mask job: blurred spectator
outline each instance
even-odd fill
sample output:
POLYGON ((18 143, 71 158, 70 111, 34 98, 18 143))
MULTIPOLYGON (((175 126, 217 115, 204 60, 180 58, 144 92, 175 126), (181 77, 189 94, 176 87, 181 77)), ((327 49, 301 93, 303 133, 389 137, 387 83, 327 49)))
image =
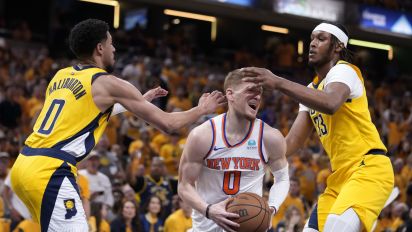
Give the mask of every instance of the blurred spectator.
POLYGON ((79 189, 80 196, 85 213, 86 217, 88 218, 90 215, 90 194, 89 183, 88 179, 84 176, 78 173, 77 176, 77 181, 79 189))
POLYGON ((396 231, 403 223, 404 225, 404 213, 408 213, 409 211, 408 207, 405 203, 399 202, 397 202, 393 204, 392 211, 392 215, 393 221, 391 226, 391 230, 394 231, 396 231))
POLYGON ((412 231, 412 209, 410 209, 408 213, 405 213, 405 222, 401 227, 396 230, 400 232, 405 232, 412 231))
POLYGON ((91 205, 91 210, 90 217, 88 221, 89 225, 89 232, 110 232, 110 225, 107 221, 106 219, 108 212, 107 205, 103 203, 99 202, 93 202, 91 205))
POLYGON ((135 191, 139 194, 140 198, 140 204, 142 208, 146 202, 148 202, 151 196, 157 196, 161 199, 163 211, 164 215, 161 215, 162 220, 171 213, 172 205, 172 196, 177 193, 177 181, 166 177, 165 172, 166 167, 162 158, 158 157, 154 157, 151 163, 150 174, 148 175, 136 177, 136 182, 131 184, 135 191))
POLYGON ((117 157, 117 154, 108 149, 110 145, 107 136, 102 136, 100 140, 94 149, 99 155, 99 163, 100 161, 99 171, 104 174, 111 179, 112 178, 118 175, 124 175, 123 172, 124 172, 122 166, 120 159, 120 157, 117 157))
POLYGON ((290 178, 290 186, 289 193, 285 200, 278 210, 275 215, 272 219, 272 224, 273 228, 277 228, 278 223, 283 220, 286 216, 287 209, 291 207, 292 207, 296 208, 299 212, 300 218, 303 222, 304 219, 306 219, 307 214, 305 210, 305 204, 306 204, 301 194, 300 187, 300 182, 298 178, 294 177, 290 178))
POLYGON ((0 193, 3 193, 5 186, 5 180, 7 176, 9 171, 10 160, 10 155, 6 152, 0 152, 0 193))
POLYGON ((170 142, 163 145, 160 149, 160 156, 164 159, 168 174, 173 176, 177 176, 178 172, 178 167, 179 163, 182 153, 183 149, 179 143, 180 138, 180 134, 178 133, 172 133, 170 136, 170 142))
POLYGON ((161 133, 158 133, 154 136, 153 137, 150 144, 156 153, 159 153, 160 151, 161 146, 162 146, 170 141, 170 137, 165 134, 160 132, 161 133))
POLYGON ((299 232, 303 230, 304 223, 303 222, 303 216, 301 213, 299 209, 294 206, 289 206, 286 210, 284 218, 284 220, 280 222, 276 228, 275 232, 299 232))
POLYGON ((121 75, 138 89, 142 89, 142 84, 141 75, 142 77, 144 71, 144 67, 142 63, 140 58, 135 56, 135 57, 132 58, 131 63, 128 64, 124 67, 121 75))
POLYGON ((132 187, 127 183, 126 184, 122 186, 122 191, 124 196, 124 200, 132 201, 137 202, 138 202, 136 198, 136 194, 132 187))
POLYGON ((391 230, 390 229, 394 221, 391 214, 391 210, 392 204, 383 209, 380 214, 378 218, 376 229, 374 230, 378 232, 391 230))
POLYGON ((132 201, 124 201, 121 208, 122 209, 118 216, 114 219, 110 225, 110 231, 113 232, 142 232, 142 229, 141 224, 139 218, 139 213, 137 205, 132 201))
POLYGON ((12 33, 13 37, 13 39, 26 41, 30 41, 32 36, 32 34, 28 24, 26 21, 21 21, 13 31, 12 33))
POLYGON ((31 219, 26 219, 22 221, 21 221, 13 231, 14 232, 40 232, 41 230, 40 225, 36 222, 31 219))
POLYGON ((110 215, 109 214, 110 219, 112 219, 116 216, 113 216, 115 215, 121 214, 123 204, 125 200, 124 193, 123 194, 122 190, 116 189, 114 191, 113 189, 114 204, 112 210, 113 215, 110 215))
POLYGON ((318 169, 313 163, 312 152, 308 149, 303 149, 299 151, 299 159, 292 166, 292 171, 295 176, 299 178, 301 195, 302 194, 306 201, 308 201, 310 204, 314 202, 316 195, 316 178, 315 169, 318 169))
POLYGON ((169 112, 180 111, 184 111, 188 110, 193 107, 192 104, 192 103, 187 96, 186 87, 185 89, 184 85, 180 85, 176 90, 175 96, 172 96, 169 100, 167 106, 167 111, 169 112))
POLYGON ((107 136, 110 145, 114 146, 121 141, 121 137, 119 136, 119 132, 118 127, 119 129, 122 123, 121 120, 122 116, 116 115, 115 116, 111 116, 105 131, 105 136, 107 136))
POLYGON ((131 143, 128 150, 130 158, 130 161, 127 167, 127 173, 129 176, 129 178, 135 178, 138 174, 140 177, 144 173, 137 173, 140 171, 144 171, 145 167, 150 167, 151 160, 156 156, 158 156, 158 153, 156 153, 150 144, 150 133, 148 129, 145 128, 140 130, 140 139, 136 140, 131 143))
POLYGON ((404 163, 402 159, 398 158, 393 162, 394 174, 395 179, 395 183, 394 185, 398 187, 400 191, 400 200, 403 202, 405 202, 406 198, 405 194, 407 185, 407 181, 401 173, 402 170, 404 166, 404 163))
POLYGON ((408 207, 412 209, 412 183, 410 182, 408 182, 408 185, 406 189, 406 198, 405 203, 406 203, 408 207))
POLYGON ((295 57, 296 51, 294 45, 289 41, 291 40, 286 38, 282 40, 281 45, 280 43, 276 49, 275 53, 275 57, 279 58, 278 59, 278 66, 282 67, 283 68, 291 68, 294 64, 295 57))
POLYGON ((162 210, 162 204, 161 200, 158 196, 154 195, 150 197, 149 201, 145 203, 144 212, 145 213, 140 215, 140 220, 143 228, 142 232, 162 232, 163 230, 163 220, 160 218, 162 210))
POLYGON ((14 85, 9 85, 6 89, 5 99, 1 102, 0 103, 0 112, 4 112, 0 114, 0 128, 2 126, 9 129, 15 129, 22 122, 20 122, 22 114, 22 108, 19 102, 18 95, 16 95, 17 90, 18 88, 14 85))
POLYGON ((100 154, 96 151, 92 150, 87 158, 86 163, 86 169, 79 170, 79 173, 87 178, 89 182, 90 198, 91 202, 95 201, 104 203, 111 207, 113 206, 114 202, 112 191, 112 186, 109 178, 104 174, 98 171, 100 166, 100 154))
POLYGON ((180 208, 170 215, 166 220, 164 226, 164 232, 185 232, 192 228, 192 220, 191 216, 192 212, 192 209, 189 204, 186 204, 180 197, 176 197, 178 198, 178 204, 180 208))
POLYGON ((328 176, 332 173, 330 164, 329 159, 326 155, 321 155, 318 159, 318 166, 320 171, 318 172, 316 180, 317 182, 317 191, 319 194, 324 192, 325 189, 327 184, 327 180, 328 176))

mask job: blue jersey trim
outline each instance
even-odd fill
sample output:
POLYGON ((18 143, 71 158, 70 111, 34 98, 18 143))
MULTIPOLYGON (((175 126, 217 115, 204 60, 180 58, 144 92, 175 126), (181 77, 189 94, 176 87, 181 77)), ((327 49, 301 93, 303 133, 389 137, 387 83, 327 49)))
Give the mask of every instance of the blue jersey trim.
MULTIPOLYGON (((75 178, 71 171, 71 167, 67 163, 63 163, 51 176, 44 193, 42 200, 41 215, 40 214, 41 231, 44 232, 48 231, 49 226, 51 217, 55 206, 57 197, 63 181, 66 176, 69 179, 75 189, 79 193, 78 187, 76 183, 75 178)), ((73 213, 76 214, 77 212, 73 213)))
POLYGON ((62 160, 71 164, 75 166, 77 162, 76 163, 76 158, 70 154, 64 151, 53 148, 32 148, 28 146, 24 146, 21 152, 21 154, 28 156, 45 156, 54 158, 62 160))
POLYGON ((84 158, 93 148, 95 146, 94 131, 99 126, 99 122, 100 118, 104 115, 103 113, 99 113, 96 118, 91 121, 87 126, 77 133, 69 138, 65 140, 59 142, 52 147, 52 148, 60 150, 66 145, 68 144, 77 138, 83 135, 88 132, 90 133, 86 139, 85 140, 86 153, 83 156, 76 158, 77 163, 78 162, 84 158))
POLYGON ((308 223, 308 227, 316 230, 319 230, 318 221, 318 217, 317 208, 318 206, 317 203, 313 210, 310 216, 308 223))
POLYGON ((92 76, 91 83, 92 83, 98 78, 103 75, 107 75, 109 73, 105 72, 101 72, 97 73, 92 76))
POLYGON ((225 113, 223 116, 223 138, 225 142, 228 146, 230 148, 235 147, 245 142, 249 137, 252 132, 254 123, 252 120, 250 123, 249 128, 247 133, 243 139, 239 142, 233 145, 231 145, 227 139, 226 134, 226 118, 227 114, 225 113))
POLYGON ((91 65, 83 65, 85 66, 81 65, 74 65, 73 67, 76 71, 80 71, 91 68, 95 68, 95 66, 91 65))

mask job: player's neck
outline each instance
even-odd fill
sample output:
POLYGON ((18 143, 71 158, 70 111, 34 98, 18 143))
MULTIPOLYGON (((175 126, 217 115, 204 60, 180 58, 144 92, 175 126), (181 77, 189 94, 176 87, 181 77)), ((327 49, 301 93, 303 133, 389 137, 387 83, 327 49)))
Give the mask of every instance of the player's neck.
POLYGON ((87 58, 89 59, 80 60, 79 64, 83 66, 92 66, 97 67, 103 69, 104 69, 103 64, 100 60, 91 58, 87 58))
POLYGON ((319 82, 323 80, 326 76, 328 72, 329 72, 331 68, 335 66, 338 60, 334 59, 331 59, 331 60, 327 62, 322 65, 315 67, 315 71, 318 77, 319 81, 319 82))
POLYGON ((244 136, 249 130, 250 124, 250 120, 239 114, 238 114, 233 110, 228 110, 226 117, 226 134, 228 135, 232 135, 236 136, 237 135, 244 136))

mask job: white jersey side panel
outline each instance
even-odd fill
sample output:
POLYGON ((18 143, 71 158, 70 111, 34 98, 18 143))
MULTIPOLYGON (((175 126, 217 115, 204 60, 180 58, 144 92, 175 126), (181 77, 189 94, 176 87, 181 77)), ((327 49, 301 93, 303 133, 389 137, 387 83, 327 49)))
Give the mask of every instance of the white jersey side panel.
MULTIPOLYGON (((226 114, 221 114, 210 120, 214 131, 212 146, 209 153, 204 160, 202 170, 195 186, 198 193, 207 204, 215 204, 237 194, 244 192, 250 192, 255 193, 261 196, 263 188, 264 169, 267 161, 267 157, 264 150, 264 146, 262 136, 264 123, 258 119, 251 123, 248 133, 243 140, 236 144, 229 144, 225 135, 225 130, 226 114)), ((194 210, 192 215, 193 231, 206 231, 211 232, 224 231, 216 224, 202 215, 202 214, 194 210)))

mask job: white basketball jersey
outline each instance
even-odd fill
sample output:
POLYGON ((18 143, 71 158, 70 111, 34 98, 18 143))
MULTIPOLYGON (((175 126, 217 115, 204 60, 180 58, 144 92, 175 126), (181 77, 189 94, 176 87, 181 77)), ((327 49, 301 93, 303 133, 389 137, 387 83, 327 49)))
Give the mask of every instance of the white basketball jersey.
MULTIPOLYGON (((262 137, 264 124, 260 119, 256 119, 251 123, 247 134, 242 141, 236 144, 230 144, 225 135, 225 130, 226 114, 222 114, 210 119, 210 123, 213 130, 213 142, 208 154, 204 159, 202 170, 200 175, 195 185, 197 191, 201 198, 208 204, 214 204, 222 201, 231 196, 244 192, 251 192, 262 196, 263 184, 263 180, 265 172, 264 168, 266 164, 267 160, 262 137)), ((195 210, 192 215, 193 223, 193 231, 211 232, 224 231, 219 226, 195 210)))

